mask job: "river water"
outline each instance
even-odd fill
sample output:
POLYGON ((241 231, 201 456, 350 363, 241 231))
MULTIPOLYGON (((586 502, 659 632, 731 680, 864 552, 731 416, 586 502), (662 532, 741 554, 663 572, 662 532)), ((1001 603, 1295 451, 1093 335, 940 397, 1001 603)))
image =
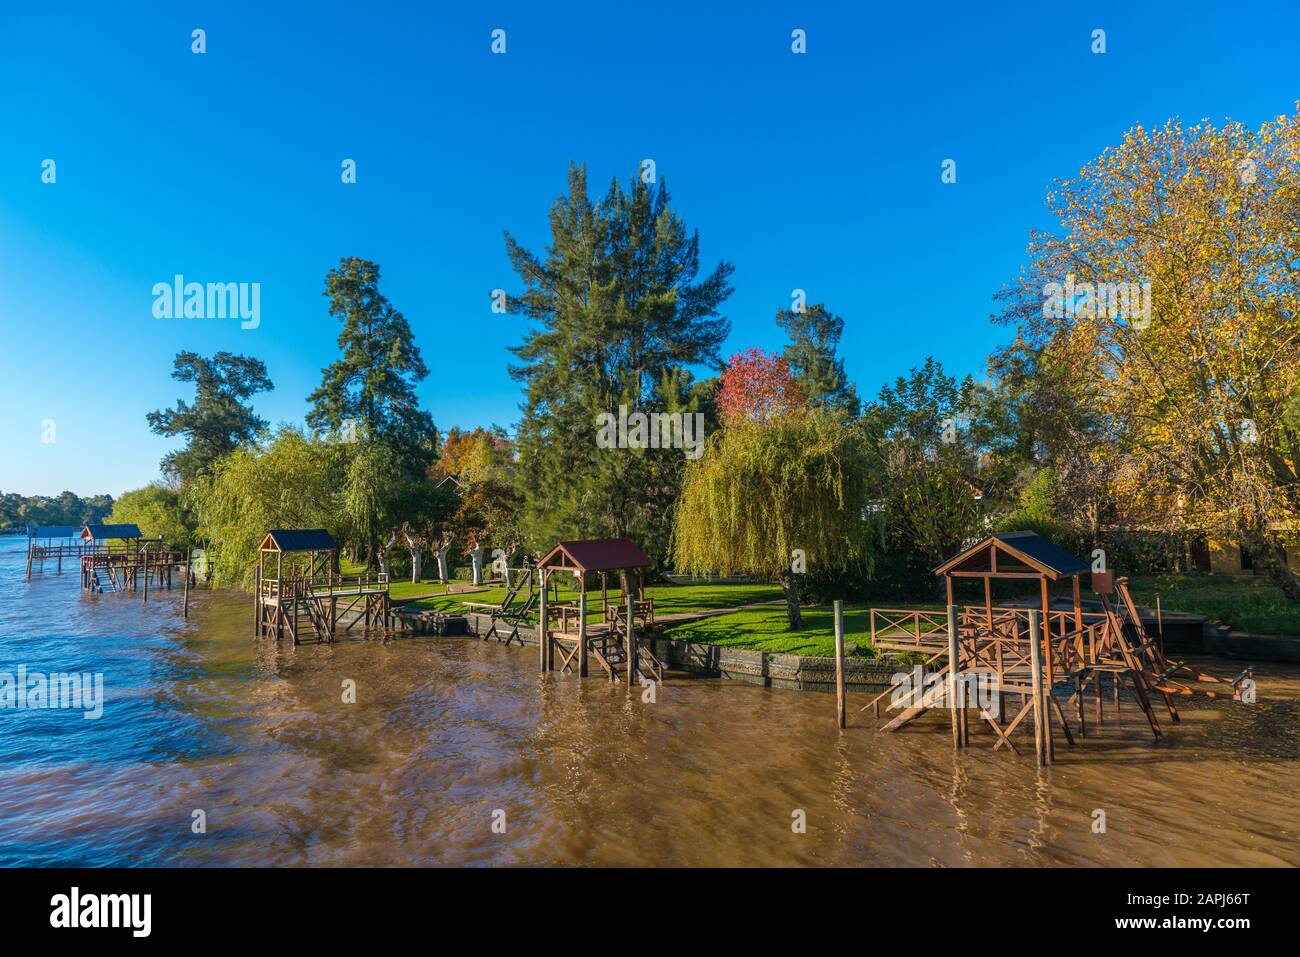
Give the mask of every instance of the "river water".
POLYGON ((23 540, 0 537, 0 671, 103 673, 103 717, 89 721, 77 709, 0 710, 0 864, 7 865, 1051 865, 1296 865, 1300 856, 1300 669, 1268 664, 1258 671, 1258 704, 1184 704, 1184 721, 1156 745, 1127 701, 1122 729, 1111 723, 1072 751, 1059 742, 1055 767, 1036 772, 1031 753, 992 752, 985 732, 965 754, 953 754, 946 718, 932 715, 901 733, 881 736, 853 704, 847 731, 834 728, 834 698, 709 679, 669 678, 653 704, 597 678, 538 676, 535 651, 463 638, 410 638, 298 647, 251 638, 251 600, 241 595, 195 593, 189 623, 181 621, 180 594, 82 595, 75 572, 23 580, 23 540), (356 703, 343 703, 346 681, 355 682, 356 703), (1097 810, 1105 813, 1105 833, 1093 832, 1097 810))

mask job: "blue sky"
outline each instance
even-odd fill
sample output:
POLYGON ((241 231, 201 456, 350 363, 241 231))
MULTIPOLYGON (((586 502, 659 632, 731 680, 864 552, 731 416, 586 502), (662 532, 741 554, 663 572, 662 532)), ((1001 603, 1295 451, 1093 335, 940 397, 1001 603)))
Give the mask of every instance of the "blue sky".
POLYGON ((177 350, 238 352, 263 358, 277 389, 255 401, 264 418, 300 423, 322 367, 336 357, 337 322, 327 316, 322 277, 345 254, 380 262, 385 293, 411 322, 431 373, 419 393, 440 427, 515 423, 521 394, 504 373, 523 321, 490 313, 491 289, 519 289, 504 254, 503 229, 539 250, 569 161, 585 161, 594 192, 652 157, 688 224, 699 229, 705 271, 723 257, 736 265, 727 352, 782 345, 772 317, 798 287, 846 318, 843 350, 850 375, 866 396, 933 353, 952 371, 982 374, 985 355, 1009 334, 989 322, 993 293, 1016 274, 1031 229, 1050 227, 1043 196, 1052 179, 1071 175, 1134 124, 1230 117, 1254 125, 1291 110, 1300 95, 1300 19, 1294 4, 1082 3, 823 5, 806 3, 488 4, 452 8, 376 2, 2 4, 0 19, 0 491, 118 493, 151 480, 171 443, 148 432, 144 414, 189 393, 168 377, 177 350), (230 320, 155 320, 151 287, 180 273, 195 281, 261 282, 261 326, 249 331, 230 320), (340 183, 342 159, 357 160, 357 184, 340 183), (492 29, 506 29, 507 54, 490 53, 492 29), (957 160, 957 184, 941 184, 941 162, 957 160), (792 29, 806 30, 807 54, 791 54, 792 29), (192 29, 206 29, 207 53, 191 53, 192 29), (1091 31, 1105 29, 1107 53, 1091 54, 1091 31), (57 161, 57 183, 41 183, 41 162, 57 161), (55 442, 42 442, 44 421, 54 420, 55 442))

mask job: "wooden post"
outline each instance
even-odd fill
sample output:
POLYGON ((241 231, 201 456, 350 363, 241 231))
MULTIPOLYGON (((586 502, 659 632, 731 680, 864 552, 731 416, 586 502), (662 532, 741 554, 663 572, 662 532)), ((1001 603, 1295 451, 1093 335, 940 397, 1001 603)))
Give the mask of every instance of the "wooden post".
POLYGON ((579 575, 578 624, 577 629, 579 646, 577 651, 578 659, 578 677, 586 677, 588 672, 587 651, 587 601, 585 575, 579 575))
POLYGON ((1043 695, 1042 655, 1038 612, 1031 608, 1028 612, 1031 673, 1033 700, 1032 714, 1034 722, 1036 765, 1041 769, 1046 762, 1046 751, 1044 739, 1044 722, 1046 718, 1043 695))
POLYGON ((1042 670, 1044 690, 1044 735, 1047 763, 1054 763, 1054 747, 1050 703, 1053 684, 1052 639, 1048 580, 1044 575, 1041 579, 1042 618, 1040 625, 1044 640, 1043 651, 1042 670))
POLYGON ((626 597, 627 611, 626 636, 627 648, 627 680, 629 693, 634 682, 634 677, 637 673, 637 653, 635 617, 635 593, 630 586, 626 597))
POLYGON ((260 559, 256 573, 255 580, 254 598, 253 629, 254 637, 259 637, 261 630, 260 626, 261 616, 261 609, 260 605, 261 599, 262 567, 260 559))
POLYGON ((183 619, 188 620, 188 611, 192 556, 187 548, 187 559, 183 586, 184 590, 183 599, 183 619))
POLYGON ((147 604, 148 597, 149 577, 149 548, 146 544, 143 551, 144 571, 143 596, 142 603, 147 604))
POLYGON ((538 636, 539 640, 540 671, 545 673, 548 669, 548 656, 547 652, 548 634, 546 579, 545 571, 539 567, 538 572, 540 577, 539 618, 538 636))
POLYGON ((285 615, 284 604, 283 573, 283 552, 277 550, 276 588, 276 620, 275 631, 277 640, 281 640, 283 636, 284 619, 285 615))
POLYGON ((959 648, 957 622, 957 605, 949 604, 947 609, 948 623, 948 649, 949 671, 948 696, 954 748, 959 749, 963 746, 962 717, 962 710, 959 706, 958 688, 959 672, 959 648))
POLYGON ((833 605, 834 611, 834 629, 836 668, 837 725, 840 729, 844 729, 846 725, 845 654, 843 628, 843 601, 835 600, 833 605))

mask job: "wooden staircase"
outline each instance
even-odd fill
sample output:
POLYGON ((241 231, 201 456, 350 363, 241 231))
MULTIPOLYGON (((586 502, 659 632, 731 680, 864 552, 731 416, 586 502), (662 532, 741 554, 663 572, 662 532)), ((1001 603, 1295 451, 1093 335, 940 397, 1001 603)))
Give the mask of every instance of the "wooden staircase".
POLYGON ((96 591, 103 593, 114 593, 119 590, 115 579, 110 569, 101 567, 96 567, 93 572, 94 576, 94 587, 96 591))

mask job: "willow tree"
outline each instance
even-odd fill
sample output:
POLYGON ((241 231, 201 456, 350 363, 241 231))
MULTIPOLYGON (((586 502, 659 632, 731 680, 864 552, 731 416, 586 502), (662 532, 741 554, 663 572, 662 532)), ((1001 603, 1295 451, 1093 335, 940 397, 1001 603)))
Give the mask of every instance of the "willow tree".
POLYGON ((1300 118, 1299 112, 1251 130, 1239 124, 1183 126, 1172 121, 1153 131, 1139 127, 1048 195, 1061 228, 1035 237, 1023 285, 1009 294, 1004 320, 1018 324, 1102 424, 1108 448, 1097 448, 1098 455, 1119 453, 1120 464, 1110 490, 1134 523, 1197 532, 1241 543, 1290 599, 1300 602, 1300 580, 1286 567, 1278 546, 1300 539, 1300 425, 1286 412, 1300 382, 1300 118))
POLYGON ((798 409, 765 419, 746 419, 712 435, 703 456, 687 468, 673 526, 672 551, 677 570, 695 574, 745 574, 779 579, 786 599, 790 629, 803 627, 794 576, 807 567, 842 568, 865 547, 869 480, 866 451, 859 431, 840 415, 818 410, 798 409))
POLYGON ((197 537, 209 543, 210 579, 215 587, 251 587, 258 554, 258 547, 268 528, 324 528, 334 530, 348 526, 341 488, 345 482, 348 462, 345 445, 306 435, 287 426, 257 446, 241 448, 217 460, 210 474, 202 474, 187 488, 186 499, 197 519, 197 537))

